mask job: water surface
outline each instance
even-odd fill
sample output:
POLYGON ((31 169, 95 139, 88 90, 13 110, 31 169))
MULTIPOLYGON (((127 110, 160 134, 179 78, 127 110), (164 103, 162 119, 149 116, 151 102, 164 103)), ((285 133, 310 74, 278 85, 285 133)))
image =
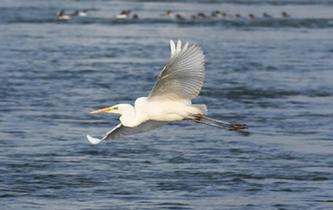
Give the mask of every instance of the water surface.
POLYGON ((171 3, 151 1, 42 1, 4 0, 0 5, 0 193, 2 209, 229 209, 330 209, 333 205, 333 144, 332 140, 333 132, 333 71, 333 2, 329 1, 208 1, 184 1, 171 3), (187 40, 201 45, 206 55, 206 82, 200 96, 193 102, 208 104, 210 117, 245 122, 250 126, 251 135, 247 136, 191 123, 176 123, 151 132, 95 146, 88 144, 85 134, 101 135, 117 124, 117 117, 108 115, 88 115, 91 110, 116 103, 132 103, 135 98, 147 95, 169 55, 169 39, 187 40), (273 19, 240 19, 193 21, 178 21, 158 16, 167 9, 173 9, 187 16, 200 11, 208 13, 216 9, 223 9, 229 13, 246 15, 252 13, 259 17, 264 11, 273 14, 273 19), (61 9, 88 9, 88 16, 65 22, 56 20, 55 13, 61 9), (141 19, 136 21, 116 21, 112 18, 121 10, 131 8, 140 15, 141 19), (286 10, 292 17, 285 19, 279 14, 286 10))

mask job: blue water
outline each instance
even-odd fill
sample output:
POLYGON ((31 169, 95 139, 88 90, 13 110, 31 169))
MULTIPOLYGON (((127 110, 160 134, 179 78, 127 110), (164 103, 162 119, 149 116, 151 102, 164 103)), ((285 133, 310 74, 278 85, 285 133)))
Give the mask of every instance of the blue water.
POLYGON ((1 0, 0 7, 0 196, 1 209, 194 209, 202 210, 243 209, 333 209, 333 3, 329 1, 288 0, 284 1, 196 1, 162 2, 150 1, 62 0, 58 1, 32 0, 1 0), (169 55, 169 39, 195 42, 203 48, 206 56, 206 81, 200 96, 193 102, 208 104, 210 117, 241 122, 249 124, 251 134, 247 136, 206 126, 184 122, 165 126, 151 132, 121 139, 95 146, 89 144, 85 137, 87 133, 99 137, 117 124, 117 117, 110 115, 89 115, 90 110, 119 103, 132 103, 135 98, 147 95, 169 55), (232 14, 240 13, 244 16, 251 13, 259 17, 265 11, 274 16, 270 19, 225 19, 194 21, 178 21, 159 16, 167 9, 173 9, 187 17, 194 13, 222 9, 232 14), (77 17, 69 21, 58 21, 54 15, 60 10, 88 9, 88 17, 77 17), (132 9, 142 18, 135 21, 115 21, 114 16, 123 9, 132 9), (292 17, 283 19, 280 14, 286 10, 292 17))

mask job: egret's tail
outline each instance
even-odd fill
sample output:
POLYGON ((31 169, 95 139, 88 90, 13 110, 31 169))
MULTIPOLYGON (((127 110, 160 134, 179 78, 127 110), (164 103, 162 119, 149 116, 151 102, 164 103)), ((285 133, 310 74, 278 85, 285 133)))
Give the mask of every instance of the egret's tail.
POLYGON ((195 107, 195 108, 199 109, 202 115, 206 115, 208 111, 207 106, 204 104, 192 104, 191 106, 195 107))
POLYGON ((223 121, 210 118, 206 116, 201 116, 192 120, 196 122, 208 125, 225 129, 235 131, 240 131, 249 127, 245 124, 230 122, 223 121))

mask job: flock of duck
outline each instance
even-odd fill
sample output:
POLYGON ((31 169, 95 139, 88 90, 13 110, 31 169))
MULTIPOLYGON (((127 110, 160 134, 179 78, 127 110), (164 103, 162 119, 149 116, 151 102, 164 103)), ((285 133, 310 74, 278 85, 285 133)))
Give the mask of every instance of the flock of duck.
MULTIPOLYGON (((196 20, 200 20, 219 19, 217 18, 226 19, 246 19, 269 18, 274 18, 274 16, 269 14, 265 12, 262 15, 258 16, 251 13, 247 15, 242 15, 238 13, 234 14, 230 14, 223 11, 218 10, 214 11, 209 14, 208 14, 201 12, 194 14, 193 13, 190 17, 186 17, 178 13, 174 13, 172 10, 168 10, 166 11, 159 16, 163 17, 168 18, 180 21, 192 20, 192 21, 196 20)), ((57 19, 60 20, 69 20, 73 18, 78 16, 83 17, 88 16, 88 11, 86 10, 78 10, 69 12, 65 10, 62 10, 57 13, 57 19)), ((133 13, 132 10, 122 10, 121 12, 114 17, 114 19, 119 20, 136 20, 140 19, 138 14, 137 13, 133 13)), ((282 13, 281 11, 281 17, 285 18, 289 18, 290 16, 287 12, 283 11, 282 13)))
MULTIPOLYGON (((161 15, 161 16, 165 16, 176 19, 177 20, 198 20, 215 19, 219 18, 228 19, 235 19, 246 18, 253 19, 260 18, 260 16, 257 16, 251 13, 245 16, 242 15, 238 13, 234 14, 230 14, 223 11, 216 10, 212 12, 210 13, 212 14, 207 14, 202 12, 196 13, 198 14, 193 14, 189 17, 186 17, 178 13, 174 13, 170 10, 167 10, 166 12, 161 15)), ((265 12, 262 15, 263 18, 273 18, 273 16, 265 12)), ((281 16, 285 18, 290 17, 290 16, 287 12, 283 11, 281 14, 281 16)))

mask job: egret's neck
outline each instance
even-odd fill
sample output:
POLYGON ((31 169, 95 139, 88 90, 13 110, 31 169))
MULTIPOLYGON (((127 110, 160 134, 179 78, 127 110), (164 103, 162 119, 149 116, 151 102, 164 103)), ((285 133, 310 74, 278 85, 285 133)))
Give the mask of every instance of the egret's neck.
POLYGON ((138 122, 136 113, 134 107, 128 104, 126 107, 127 108, 122 108, 121 113, 121 115, 120 120, 123 125, 127 127, 134 127, 138 126, 141 122, 138 122))

